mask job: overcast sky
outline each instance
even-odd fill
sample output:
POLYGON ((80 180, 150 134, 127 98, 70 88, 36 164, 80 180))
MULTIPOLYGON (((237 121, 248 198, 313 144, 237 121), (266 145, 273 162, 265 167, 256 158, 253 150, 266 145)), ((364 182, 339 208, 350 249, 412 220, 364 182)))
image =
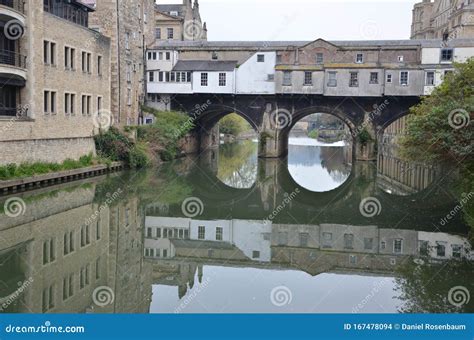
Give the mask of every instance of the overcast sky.
MULTIPOLYGON (((352 0, 206 0, 200 0, 201 17, 208 24, 208 40, 313 40, 320 38, 331 40, 363 40, 386 39, 410 39, 411 18, 413 5, 422 0, 368 0, 364 1, 352 0)), ((182 3, 182 0, 157 0, 157 4, 182 3)))

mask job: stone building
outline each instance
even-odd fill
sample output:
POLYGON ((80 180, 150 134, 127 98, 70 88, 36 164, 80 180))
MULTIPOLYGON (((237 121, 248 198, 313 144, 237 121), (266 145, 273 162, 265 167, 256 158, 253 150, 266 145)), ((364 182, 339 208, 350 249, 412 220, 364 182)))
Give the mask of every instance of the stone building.
POLYGON ((102 110, 110 110, 110 92, 109 63, 110 39, 88 28, 88 19, 93 8, 78 1, 68 1, 32 0, 27 2, 18 0, 0 2, 0 37, 1 41, 0 66, 0 149, 0 165, 40 161, 47 162, 60 162, 68 158, 77 159, 81 156, 96 152, 92 136, 98 131, 98 113, 102 110))
POLYGON ((474 0, 425 0, 414 5, 411 32, 411 39, 438 39, 449 40, 458 38, 474 38, 474 0))
POLYGON ((90 18, 89 27, 97 31, 111 39, 110 53, 111 57, 111 109, 114 119, 114 125, 118 126, 135 125, 142 123, 142 106, 144 102, 146 90, 146 85, 144 78, 146 67, 144 59, 146 47, 154 41, 154 0, 130 0, 126 1, 110 0, 83 0, 95 9, 90 18))
POLYGON ((155 20, 156 24, 155 31, 155 38, 158 40, 194 40, 198 41, 207 40, 207 26, 205 22, 203 24, 200 13, 198 0, 195 0, 193 5, 192 0, 184 0, 182 5, 176 4, 168 5, 170 4, 155 5, 155 20))

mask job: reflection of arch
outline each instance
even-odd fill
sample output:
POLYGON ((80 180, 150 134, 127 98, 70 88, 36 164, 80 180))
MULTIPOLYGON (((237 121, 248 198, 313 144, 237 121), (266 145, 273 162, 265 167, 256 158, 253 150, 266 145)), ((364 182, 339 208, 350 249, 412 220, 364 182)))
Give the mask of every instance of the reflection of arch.
POLYGON ((254 130, 258 132, 259 128, 255 121, 246 113, 236 108, 225 105, 212 104, 197 118, 196 123, 202 127, 208 130, 212 129, 219 120, 223 118, 229 114, 234 113, 245 119, 254 130))

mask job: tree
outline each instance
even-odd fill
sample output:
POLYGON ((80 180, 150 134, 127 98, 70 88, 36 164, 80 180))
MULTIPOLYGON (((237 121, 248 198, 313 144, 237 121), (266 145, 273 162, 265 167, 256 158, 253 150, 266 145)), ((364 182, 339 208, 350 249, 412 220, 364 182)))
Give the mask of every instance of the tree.
POLYGON ((232 136, 237 136, 243 132, 251 130, 250 126, 245 119, 234 113, 232 113, 222 118, 219 122, 219 127, 220 133, 234 135, 232 136))
POLYGON ((411 160, 422 161, 451 163, 455 160, 468 164, 472 164, 474 155, 474 130, 472 126, 474 107, 474 57, 464 63, 455 64, 455 72, 446 75, 442 84, 434 90, 432 94, 422 99, 422 103, 410 109, 412 114, 407 120, 406 135, 401 139, 402 155, 411 160))

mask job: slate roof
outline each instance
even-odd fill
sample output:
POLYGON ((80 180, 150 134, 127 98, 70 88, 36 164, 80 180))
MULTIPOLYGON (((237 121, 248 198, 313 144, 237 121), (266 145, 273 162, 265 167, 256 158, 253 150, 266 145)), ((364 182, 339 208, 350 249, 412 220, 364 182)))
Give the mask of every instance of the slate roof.
POLYGON ((182 60, 177 62, 177 63, 173 69, 173 71, 233 71, 236 67, 238 61, 214 61, 192 60, 182 60))
MULTIPOLYGON (((188 41, 166 40, 164 41, 156 41, 152 48, 188 48, 207 49, 218 48, 251 49, 260 49, 264 50, 277 49, 284 49, 290 47, 302 47, 314 41, 188 41)), ((427 40, 381 40, 359 41, 329 41, 327 42, 340 47, 347 47, 351 48, 360 47, 422 47, 440 47, 443 42, 441 39, 429 39, 427 40)), ((446 45, 451 47, 474 46, 473 39, 454 39, 447 42, 446 45)))

